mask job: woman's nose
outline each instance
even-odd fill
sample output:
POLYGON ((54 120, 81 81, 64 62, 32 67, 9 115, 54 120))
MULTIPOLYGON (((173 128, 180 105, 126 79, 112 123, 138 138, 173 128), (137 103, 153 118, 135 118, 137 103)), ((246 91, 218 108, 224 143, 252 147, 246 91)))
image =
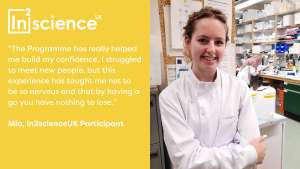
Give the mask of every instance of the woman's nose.
POLYGON ((207 47, 207 52, 213 55, 217 52, 216 51, 215 46, 213 41, 210 41, 207 47))

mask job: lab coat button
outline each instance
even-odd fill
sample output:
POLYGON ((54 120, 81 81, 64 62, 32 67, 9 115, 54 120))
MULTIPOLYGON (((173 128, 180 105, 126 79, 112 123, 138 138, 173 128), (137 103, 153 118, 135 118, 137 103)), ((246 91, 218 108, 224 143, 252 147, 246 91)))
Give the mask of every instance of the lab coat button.
POLYGON ((205 112, 203 111, 202 110, 202 115, 205 116, 205 112))
POLYGON ((206 144, 205 140, 204 142, 203 140, 203 144, 206 144))

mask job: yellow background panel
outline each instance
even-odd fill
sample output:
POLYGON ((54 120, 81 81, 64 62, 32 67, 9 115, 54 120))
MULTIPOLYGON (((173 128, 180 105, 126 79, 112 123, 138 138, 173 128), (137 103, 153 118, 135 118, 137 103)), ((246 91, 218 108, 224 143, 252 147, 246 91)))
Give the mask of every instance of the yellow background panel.
MULTIPOLYGON (((137 0, 129 1, 61 1, 56 0, 48 1, 7 1, 1 3, 1 62, 1 83, 0 104, 1 108, 0 121, 0 169, 43 168, 139 168, 150 168, 149 157, 150 130, 149 117, 150 51, 149 47, 150 21, 149 2, 137 0), (105 58, 110 57, 118 58, 141 57, 143 62, 126 64, 97 62, 93 63, 8 63, 8 58, 21 58, 22 56, 28 58, 33 56, 42 58, 81 57, 105 58), (8 120, 16 120, 26 125, 26 121, 81 121, 124 121, 124 127, 31 127, 8 127, 8 120), (132 84, 88 84, 84 85, 74 84, 28 84, 24 85, 8 84, 8 79, 30 79, 38 79, 64 79, 66 83, 66 78, 79 79, 89 78, 96 79, 130 79, 132 84), (88 90, 93 89, 110 90, 139 90, 139 94, 125 95, 70 95, 26 94, 8 95, 8 87, 12 90, 76 90, 81 89, 88 90), (44 29, 33 30, 32 20, 55 20, 75 20, 94 20, 98 22, 95 30, 81 30, 77 29, 73 30, 44 29), (8 34, 8 9, 25 9, 30 7, 31 30, 30 34, 8 34), (8 101, 31 101, 35 103, 36 99, 41 100, 84 100, 113 100, 113 106, 86 105, 82 107, 78 105, 61 106, 55 105, 44 106, 30 105, 24 106, 16 105, 9 108, 8 101), (28 74, 8 73, 8 68, 51 68, 55 69, 64 68, 75 68, 77 67, 84 69, 85 74, 48 74, 34 73, 28 74), (12 52, 12 48, 7 47, 11 45, 16 45, 20 47, 34 46, 39 47, 72 47, 72 52, 21 52, 12 52), (103 46, 110 47, 137 47, 137 52, 73 52, 73 46, 82 47, 99 47, 103 46), (96 69, 106 67, 115 69, 116 73, 87 73, 87 67, 96 69), (102 19, 96 20, 94 15, 102 15, 102 19)), ((25 19, 24 14, 15 12, 16 19, 25 19)))

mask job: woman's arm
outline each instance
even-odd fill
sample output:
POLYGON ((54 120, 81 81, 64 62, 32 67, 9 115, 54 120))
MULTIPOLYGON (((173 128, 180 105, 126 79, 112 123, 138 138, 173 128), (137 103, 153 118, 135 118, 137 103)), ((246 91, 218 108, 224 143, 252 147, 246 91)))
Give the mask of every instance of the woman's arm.
POLYGON ((264 158, 265 154, 266 146, 260 143, 266 138, 260 137, 260 134, 256 115, 251 96, 249 89, 246 83, 242 82, 241 85, 241 99, 240 103, 239 112, 238 129, 237 134, 240 135, 240 139, 236 139, 241 142, 245 141, 246 143, 250 143, 255 149, 257 153, 258 159, 257 164, 261 164, 264 158))

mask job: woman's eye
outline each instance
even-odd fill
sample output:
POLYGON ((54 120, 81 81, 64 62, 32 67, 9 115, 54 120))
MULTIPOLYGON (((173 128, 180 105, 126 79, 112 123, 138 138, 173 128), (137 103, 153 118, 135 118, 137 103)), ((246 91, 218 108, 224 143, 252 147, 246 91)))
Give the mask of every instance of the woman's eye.
POLYGON ((200 39, 197 41, 202 42, 207 42, 207 40, 205 39, 200 39))
POLYGON ((223 42, 222 41, 218 41, 215 43, 219 44, 223 44, 223 42))

